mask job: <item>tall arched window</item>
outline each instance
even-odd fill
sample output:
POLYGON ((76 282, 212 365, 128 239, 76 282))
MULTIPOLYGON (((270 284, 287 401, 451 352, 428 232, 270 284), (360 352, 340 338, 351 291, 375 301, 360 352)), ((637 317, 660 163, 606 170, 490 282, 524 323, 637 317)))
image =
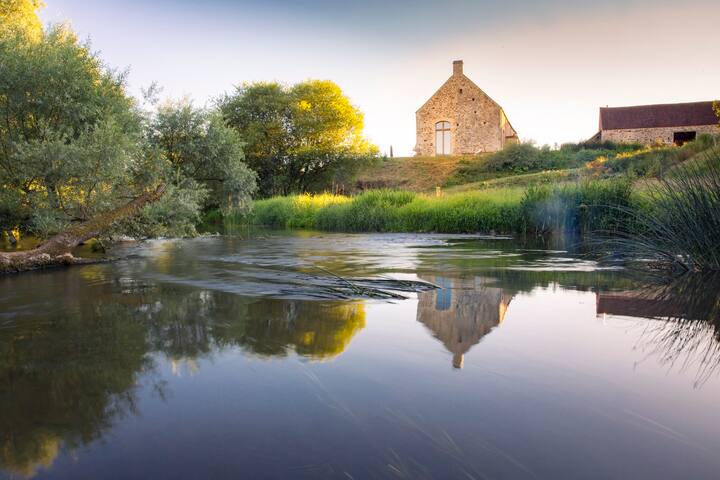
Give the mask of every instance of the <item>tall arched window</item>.
POLYGON ((449 121, 440 121, 435 124, 435 147, 437 155, 448 155, 452 153, 451 134, 450 128, 451 126, 449 121))

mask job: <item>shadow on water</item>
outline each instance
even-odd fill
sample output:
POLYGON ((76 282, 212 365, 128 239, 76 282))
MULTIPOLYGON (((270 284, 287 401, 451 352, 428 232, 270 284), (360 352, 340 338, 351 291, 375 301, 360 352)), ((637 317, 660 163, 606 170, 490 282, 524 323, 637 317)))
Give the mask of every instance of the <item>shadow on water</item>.
MULTIPOLYGON (((138 414, 138 391, 143 388, 164 399, 166 386, 159 371, 162 359, 173 366, 196 365, 198 361, 234 349, 259 359, 296 356, 309 361, 328 361, 340 356, 366 324, 366 301, 317 299, 322 295, 308 295, 307 272, 330 271, 376 281, 382 290, 403 291, 409 280, 423 280, 439 288, 419 290, 416 318, 452 355, 452 367, 463 368, 465 355, 501 324, 515 296, 543 286, 557 285, 597 293, 596 313, 660 319, 649 326, 643 338, 649 350, 671 364, 700 365, 700 382, 714 374, 720 363, 720 289, 716 279, 690 279, 670 285, 651 285, 639 290, 613 270, 604 271, 566 251, 529 248, 497 240, 442 237, 378 237, 370 247, 360 248, 362 237, 340 237, 331 245, 321 239, 284 239, 235 247, 233 238, 209 241, 156 243, 133 252, 134 258, 115 265, 100 265, 0 279, 0 456, 0 467, 10 474, 28 477, 50 467, 61 452, 72 451, 101 438, 126 417, 138 414)), ((325 275, 324 282, 338 281, 331 275, 325 275)))

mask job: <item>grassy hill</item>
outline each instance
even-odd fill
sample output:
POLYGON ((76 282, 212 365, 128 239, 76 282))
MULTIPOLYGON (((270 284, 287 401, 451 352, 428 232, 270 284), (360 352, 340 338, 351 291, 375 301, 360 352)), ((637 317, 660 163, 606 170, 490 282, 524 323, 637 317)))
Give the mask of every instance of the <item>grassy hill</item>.
POLYGON ((699 169, 711 167, 720 159, 720 137, 704 136, 682 147, 626 145, 566 145, 558 149, 523 144, 510 147, 500 152, 476 157, 420 157, 387 159, 361 172, 350 195, 309 194, 270 198, 256 201, 249 217, 228 218, 229 223, 264 225, 283 228, 306 228, 333 231, 459 232, 540 233, 551 231, 589 232, 598 230, 613 231, 626 220, 621 208, 607 209, 608 205, 641 209, 648 208, 647 188, 682 166, 695 163, 699 169))
POLYGON ((399 157, 382 160, 376 164, 369 167, 359 173, 354 183, 352 190, 357 191, 376 189, 398 189, 419 192, 428 192, 434 190, 438 186, 442 186, 458 171, 461 161, 474 161, 473 157, 449 156, 439 157, 399 157))

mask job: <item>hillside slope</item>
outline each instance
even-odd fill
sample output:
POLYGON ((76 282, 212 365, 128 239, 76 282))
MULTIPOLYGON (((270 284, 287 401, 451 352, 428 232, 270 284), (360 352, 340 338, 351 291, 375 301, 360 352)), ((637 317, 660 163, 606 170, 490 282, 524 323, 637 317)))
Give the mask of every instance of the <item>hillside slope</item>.
POLYGON ((443 156, 441 157, 398 157, 384 160, 360 172, 355 181, 353 190, 358 191, 381 188, 400 189, 421 192, 434 190, 438 186, 444 185, 450 176, 457 171, 461 160, 473 161, 472 158, 457 156, 443 156))

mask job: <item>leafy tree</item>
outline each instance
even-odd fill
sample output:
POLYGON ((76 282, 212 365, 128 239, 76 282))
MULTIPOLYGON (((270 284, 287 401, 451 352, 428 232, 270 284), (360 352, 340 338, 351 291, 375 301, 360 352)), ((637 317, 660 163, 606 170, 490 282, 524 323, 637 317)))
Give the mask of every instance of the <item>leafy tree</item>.
POLYGON ((241 140, 237 132, 226 125, 219 113, 193 107, 191 103, 186 101, 178 103, 169 103, 160 107, 157 113, 150 122, 148 136, 150 146, 156 149, 173 170, 172 174, 197 183, 207 192, 203 205, 204 209, 219 208, 226 210, 245 209, 249 203, 250 195, 255 189, 255 173, 249 169, 245 163, 241 140))
POLYGON ((43 235, 58 230, 69 223, 86 219, 99 212, 112 207, 143 190, 153 179, 147 177, 152 170, 141 155, 141 118, 132 100, 124 92, 124 76, 104 68, 99 58, 78 42, 73 32, 63 27, 55 27, 35 41, 30 41, 23 34, 0 35, 0 115, 4 120, 0 125, 0 183, 3 187, 0 210, 0 227, 5 229, 20 225, 43 235))
POLYGON ((310 80, 288 88, 276 83, 262 83, 246 84, 238 88, 234 94, 221 99, 220 107, 228 124, 237 130, 246 144, 246 157, 250 166, 258 172, 261 194, 269 195, 294 191, 323 190, 336 184, 348 182, 359 166, 373 159, 377 153, 377 148, 369 143, 363 136, 363 115, 350 102, 337 85, 330 81, 310 80))
POLYGON ((221 207, 227 209, 243 207, 255 187, 255 176, 243 163, 242 145, 237 133, 226 125, 219 114, 192 108, 189 104, 163 106, 154 113, 143 112, 126 92, 124 75, 109 69, 66 27, 55 27, 33 39, 20 31, 10 31, 0 36, 0 138, 0 230, 11 231, 19 229, 44 236, 64 230, 72 224, 95 218, 165 184, 159 202, 142 209, 132 220, 113 219, 113 232, 137 235, 193 235, 203 208, 221 207))
POLYGON ((43 2, 36 0, 0 0, 0 36, 5 36, 11 34, 24 34, 35 40, 39 39, 42 34, 42 24, 36 12, 40 8, 44 6, 43 2))

